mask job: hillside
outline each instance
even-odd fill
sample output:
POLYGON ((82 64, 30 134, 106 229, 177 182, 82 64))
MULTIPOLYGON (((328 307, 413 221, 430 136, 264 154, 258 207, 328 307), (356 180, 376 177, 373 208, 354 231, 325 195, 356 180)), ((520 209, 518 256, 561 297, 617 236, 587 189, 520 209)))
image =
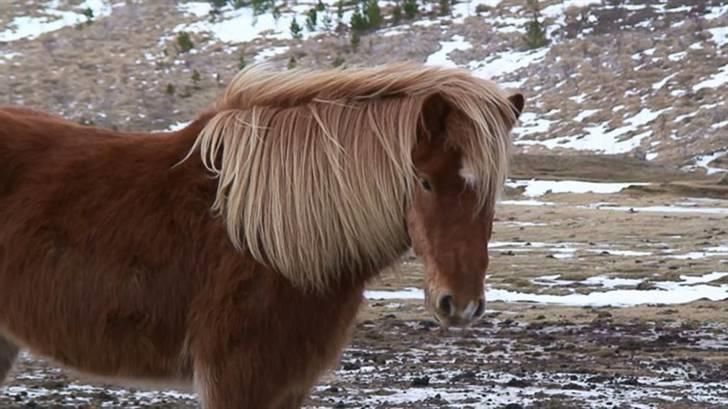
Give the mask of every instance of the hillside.
POLYGON ((382 20, 378 28, 363 28, 354 50, 350 22, 355 10, 351 3, 334 0, 254 4, 261 12, 256 15, 253 6, 216 8, 209 2, 123 0, 47 1, 31 0, 0 7, 0 104, 24 104, 56 112, 77 121, 130 130, 164 129, 189 119, 208 105, 243 64, 268 62, 283 70, 286 66, 321 67, 372 64, 404 60, 465 67, 527 95, 528 107, 515 134, 517 153, 560 155, 625 155, 673 169, 696 170, 718 179, 728 168, 728 4, 723 0, 542 0, 538 18, 546 33, 547 45, 530 49, 524 39, 527 24, 534 16, 526 0, 477 0, 453 3, 446 11, 439 2, 414 3, 418 13, 410 20, 404 12, 396 23, 394 1, 378 1, 382 20), (290 28, 294 17, 301 28, 300 38, 294 38, 290 28), (318 7, 315 21, 306 22, 311 10, 318 7))

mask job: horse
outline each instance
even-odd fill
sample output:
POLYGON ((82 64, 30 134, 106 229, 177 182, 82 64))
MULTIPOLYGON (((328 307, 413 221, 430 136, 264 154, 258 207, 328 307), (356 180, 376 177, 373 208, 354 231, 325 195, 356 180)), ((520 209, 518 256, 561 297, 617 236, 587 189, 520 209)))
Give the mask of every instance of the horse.
POLYGON ((470 325, 484 313, 484 284, 495 203, 507 173, 511 131, 525 103, 522 94, 508 95, 495 84, 461 69, 429 67, 411 63, 362 68, 276 72, 264 66, 252 66, 237 74, 214 104, 181 130, 170 132, 124 133, 82 125, 26 108, 0 107, 0 381, 4 378, 20 350, 27 350, 61 365, 106 381, 193 388, 205 409, 299 408, 319 377, 334 366, 351 334, 366 284, 411 248, 424 259, 426 305, 443 327, 470 325))

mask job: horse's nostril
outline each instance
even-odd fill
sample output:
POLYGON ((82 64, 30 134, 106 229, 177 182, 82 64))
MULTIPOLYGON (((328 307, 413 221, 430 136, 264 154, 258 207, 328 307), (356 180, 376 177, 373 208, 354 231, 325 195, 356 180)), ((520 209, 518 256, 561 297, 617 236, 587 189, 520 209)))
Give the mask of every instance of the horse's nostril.
POLYGON ((476 309, 474 313, 474 318, 479 318, 484 314, 485 310, 485 300, 482 296, 478 301, 478 304, 476 309))
POLYGON ((444 295, 439 298, 437 303, 437 307, 439 311, 449 318, 454 312, 454 298, 450 295, 444 295))
POLYGON ((454 302, 452 295, 442 295, 437 301, 437 308, 444 316, 448 317, 452 316, 455 311, 455 307, 454 302))

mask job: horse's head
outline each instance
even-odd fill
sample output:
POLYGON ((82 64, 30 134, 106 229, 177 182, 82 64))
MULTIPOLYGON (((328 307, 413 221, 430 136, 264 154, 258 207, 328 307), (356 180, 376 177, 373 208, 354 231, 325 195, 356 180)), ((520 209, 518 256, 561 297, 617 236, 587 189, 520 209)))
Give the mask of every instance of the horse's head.
MULTIPOLYGON (((422 257, 425 265, 425 303, 443 327, 468 325, 483 315, 485 309, 484 286, 485 275, 489 260, 487 243, 491 236, 494 213, 492 199, 484 203, 479 189, 488 184, 474 179, 484 175, 469 169, 473 156, 464 152, 468 143, 458 143, 464 138, 481 137, 463 113, 435 95, 424 104, 419 139, 412 153, 413 161, 418 179, 408 216, 408 229, 415 253, 422 257)), ((522 94, 514 94, 501 102, 511 105, 491 111, 508 118, 499 122, 508 124, 507 129, 496 130, 508 133, 525 105, 522 94)))

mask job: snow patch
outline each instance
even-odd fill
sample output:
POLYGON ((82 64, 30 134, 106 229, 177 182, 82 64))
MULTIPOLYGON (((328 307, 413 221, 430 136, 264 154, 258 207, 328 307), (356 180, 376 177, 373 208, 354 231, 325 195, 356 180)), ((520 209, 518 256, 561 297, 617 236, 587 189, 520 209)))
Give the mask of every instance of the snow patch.
POLYGON ((550 50, 549 48, 542 48, 542 49, 523 51, 504 51, 496 53, 491 57, 483 61, 474 61, 469 64, 469 69, 473 71, 475 75, 488 79, 496 79, 506 74, 515 72, 543 60, 550 50))
POLYGON ((6 29, 0 32, 0 42, 7 42, 16 41, 22 39, 34 39, 44 34, 59 30, 65 27, 71 26, 86 22, 88 19, 83 13, 84 10, 89 9, 93 12, 93 20, 105 17, 111 14, 112 8, 109 2, 102 0, 85 0, 73 8, 73 11, 66 11, 58 10, 59 4, 58 0, 47 2, 45 9, 41 12, 47 16, 38 17, 22 16, 16 17, 6 25, 6 29))
POLYGON ((450 53, 456 50, 467 50, 472 48, 472 44, 459 35, 454 35, 450 41, 442 41, 440 49, 428 57, 425 63, 426 65, 430 65, 454 68, 458 66, 448 57, 450 53))
POLYGON ((725 65, 715 74, 697 84, 692 89, 697 92, 698 91, 705 88, 717 88, 724 85, 728 83, 728 65, 725 65))
POLYGON ((507 182, 506 185, 513 188, 525 187, 524 195, 531 197, 536 197, 541 196, 547 193, 576 193, 578 194, 587 193, 608 194, 617 193, 626 188, 632 186, 645 186, 649 183, 613 183, 591 182, 568 180, 540 180, 532 179, 530 180, 519 180, 507 182))
POLYGON ((520 140, 513 142, 517 145, 541 145, 551 149, 562 148, 593 151, 605 154, 620 154, 629 152, 641 145, 643 139, 651 134, 650 130, 625 139, 622 137, 631 132, 635 132, 641 127, 653 121, 669 108, 657 111, 653 111, 644 107, 638 114, 626 120, 624 126, 609 130, 609 124, 605 123, 584 128, 586 135, 579 135, 560 137, 544 140, 520 140))
POLYGON ((716 44, 717 48, 720 48, 727 44, 728 44, 728 26, 724 26, 726 27, 721 27, 713 28, 706 30, 712 35, 712 41, 716 44))

